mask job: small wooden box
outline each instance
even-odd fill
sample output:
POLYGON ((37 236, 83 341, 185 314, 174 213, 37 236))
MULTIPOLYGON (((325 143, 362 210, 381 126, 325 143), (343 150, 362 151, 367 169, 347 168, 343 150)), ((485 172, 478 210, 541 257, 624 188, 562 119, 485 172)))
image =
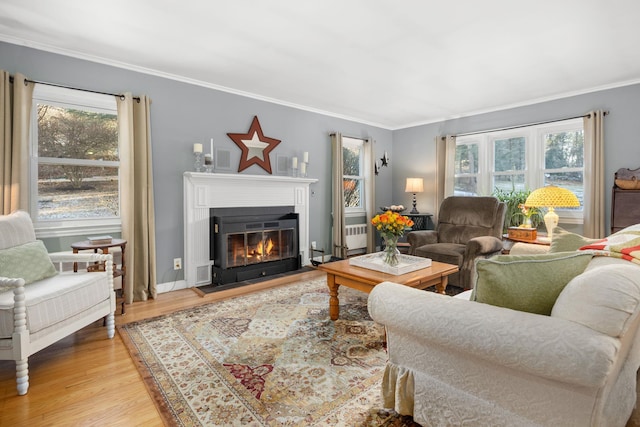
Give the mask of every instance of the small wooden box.
POLYGON ((513 240, 532 241, 536 240, 537 236, 537 230, 534 228, 512 227, 508 227, 508 238, 513 240))

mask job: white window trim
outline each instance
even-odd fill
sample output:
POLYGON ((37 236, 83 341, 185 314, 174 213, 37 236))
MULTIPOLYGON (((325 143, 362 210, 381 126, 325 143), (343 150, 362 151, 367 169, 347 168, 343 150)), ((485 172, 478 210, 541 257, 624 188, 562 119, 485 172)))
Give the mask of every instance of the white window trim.
MULTIPOLYGON (((543 175, 544 147, 542 143, 544 134, 575 130, 577 128, 583 129, 583 120, 579 118, 565 121, 538 125, 502 131, 496 131, 456 137, 456 145, 478 144, 478 174, 455 174, 455 178, 467 176, 476 176, 478 184, 478 194, 493 194, 492 184, 494 176, 504 174, 504 172, 496 173, 493 168, 494 158, 493 141, 500 139, 506 139, 516 137, 524 137, 527 156, 527 163, 524 171, 525 187, 532 190, 539 188, 544 185, 543 175), (537 169, 531 168, 532 163, 537 169)), ((561 222, 569 224, 583 224, 584 210, 555 208, 555 212, 559 215, 561 222)), ((582 171, 584 176, 584 168, 566 168, 561 171, 582 171)))
MULTIPOLYGON (((37 238, 53 238, 71 236, 103 234, 108 233, 122 233, 121 216, 101 219, 74 219, 38 221, 37 216, 38 208, 37 191, 38 163, 64 163, 88 166, 94 165, 101 166, 120 166, 120 162, 71 159, 66 160, 43 158, 38 158, 37 153, 38 141, 37 106, 39 102, 66 108, 82 108, 96 113, 117 114, 117 106, 115 98, 112 96, 42 84, 36 84, 34 88, 32 110, 29 153, 30 157, 30 180, 29 191, 31 215, 37 238)), ((121 183, 121 173, 117 182, 121 183)), ((123 206, 119 200, 119 206, 123 206)))

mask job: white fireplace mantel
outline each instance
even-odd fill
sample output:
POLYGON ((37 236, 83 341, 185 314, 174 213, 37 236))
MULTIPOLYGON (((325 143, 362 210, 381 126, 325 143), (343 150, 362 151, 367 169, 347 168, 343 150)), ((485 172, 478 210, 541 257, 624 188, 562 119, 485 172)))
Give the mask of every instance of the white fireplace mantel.
POLYGON ((183 176, 184 194, 184 271, 187 288, 211 282, 211 264, 209 249, 209 228, 210 208, 229 207, 294 206, 295 212, 299 214, 299 242, 302 265, 309 265, 309 208, 310 184, 316 183, 318 179, 288 177, 282 176, 185 172, 183 176))

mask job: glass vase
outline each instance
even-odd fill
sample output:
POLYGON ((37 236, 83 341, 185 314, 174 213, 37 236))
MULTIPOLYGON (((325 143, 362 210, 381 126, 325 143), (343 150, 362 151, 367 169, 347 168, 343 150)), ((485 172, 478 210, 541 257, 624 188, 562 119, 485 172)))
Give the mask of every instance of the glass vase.
POLYGON ((397 247, 399 236, 391 234, 382 235, 384 241, 385 247, 383 251, 383 262, 388 265, 394 267, 399 264, 399 257, 400 253, 397 247))

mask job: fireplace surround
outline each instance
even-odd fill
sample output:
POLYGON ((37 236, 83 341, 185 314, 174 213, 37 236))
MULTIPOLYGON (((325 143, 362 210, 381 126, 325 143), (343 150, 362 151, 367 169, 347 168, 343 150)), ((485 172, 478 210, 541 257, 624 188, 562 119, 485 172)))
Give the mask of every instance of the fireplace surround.
POLYGON ((213 283, 211 275, 213 262, 210 258, 210 208, 293 206, 294 212, 298 214, 298 250, 301 266, 310 264, 309 213, 310 186, 318 181, 310 178, 264 175, 184 172, 183 177, 184 219, 184 276, 187 288, 213 283))

